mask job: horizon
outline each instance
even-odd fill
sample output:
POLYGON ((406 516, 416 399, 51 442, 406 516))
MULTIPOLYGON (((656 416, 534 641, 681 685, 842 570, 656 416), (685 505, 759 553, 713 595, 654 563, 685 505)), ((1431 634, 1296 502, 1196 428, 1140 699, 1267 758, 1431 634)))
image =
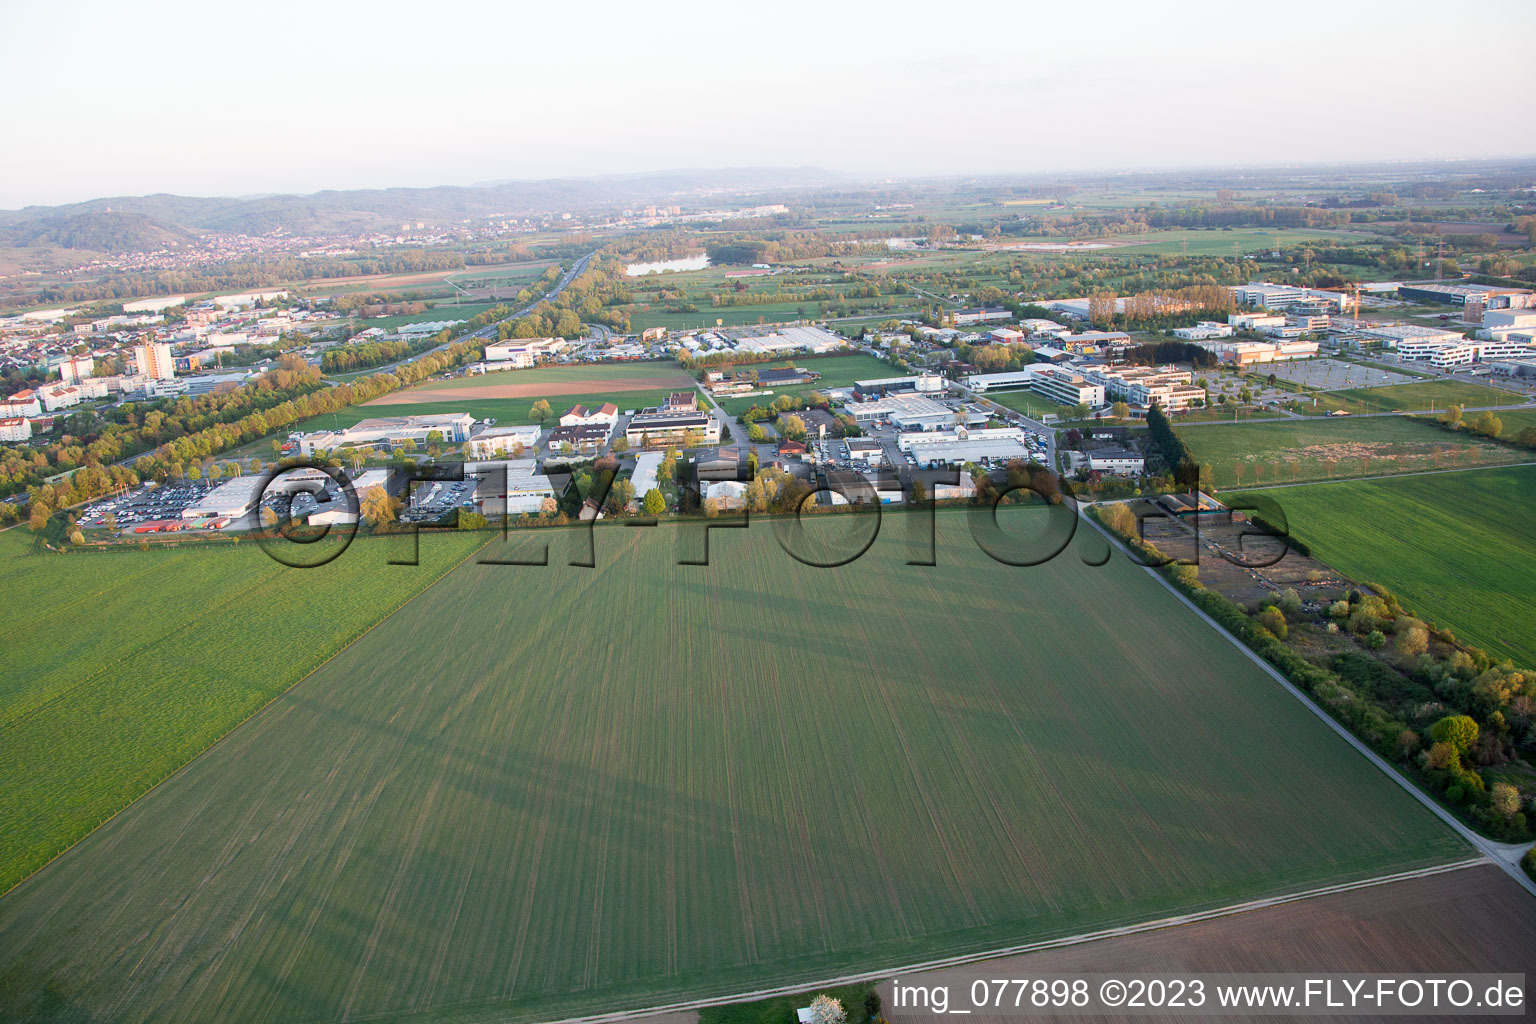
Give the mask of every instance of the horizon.
MULTIPOLYGON (((38 157, 13 164, 0 186, 0 207, 7 210, 154 194, 230 197, 402 187, 430 188, 456 182, 581 178, 665 166, 815 166, 856 179, 949 177, 960 149, 969 175, 1095 173, 1128 166, 1157 168, 1499 159, 1508 125, 1520 123, 1525 92, 1515 62, 1492 62, 1471 99, 1451 88, 1403 90, 1403 68, 1444 62, 1443 47, 1382 6, 1343 13, 1318 1, 1303 4, 1281 25, 1211 4, 1182 19, 1116 1, 1099 11, 1034 12, 1020 37, 1067 42, 1028 49, 1016 69, 992 53, 977 27, 1007 24, 1007 8, 971 2, 918 33, 898 10, 875 20, 798 3, 770 18, 751 12, 722 13, 688 1, 662 11, 507 12, 487 5, 456 11, 453 22, 413 26, 408 52, 392 38, 405 7, 384 8, 365 21, 288 4, 252 17, 173 1, 133 11, 92 3, 78 22, 67 76, 51 63, 49 9, 25 3, 0 48, 0 83, 13 98, 0 127, 38 157), (506 40, 507 57, 469 55, 469 36, 506 40), (277 35, 251 31, 253 22, 302 28, 277 35), (1333 41, 1370 42, 1340 58, 1333 41), (1458 125, 1454 135, 1430 130, 1449 117, 1458 125)), ((1483 0, 1475 13, 1518 30, 1536 28, 1536 8, 1510 0, 1483 0)))
MULTIPOLYGON (((519 185, 635 179, 673 175, 722 175, 737 171, 782 173, 797 171, 820 173, 855 186, 912 186, 984 179, 1028 181, 1042 179, 1066 182, 1093 176, 1215 175, 1225 173, 1301 173, 1309 171, 1360 172, 1376 168, 1385 173, 1393 168, 1451 169, 1458 165, 1511 165, 1515 168, 1528 161, 1536 168, 1536 152, 1469 157, 1417 157, 1278 163, 1088 166, 1022 174, 962 169, 947 174, 877 175, 840 171, 812 164, 782 164, 656 167, 587 175, 572 174, 543 177, 484 179, 471 182, 441 181, 426 184, 348 185, 325 186, 308 191, 267 190, 241 193, 152 192, 103 194, 61 201, 0 208, 0 213, 16 213, 166 196, 182 199, 245 202, 276 198, 300 199, 331 193, 491 189, 519 185)), ((813 189, 838 185, 757 185, 764 188, 813 189)))

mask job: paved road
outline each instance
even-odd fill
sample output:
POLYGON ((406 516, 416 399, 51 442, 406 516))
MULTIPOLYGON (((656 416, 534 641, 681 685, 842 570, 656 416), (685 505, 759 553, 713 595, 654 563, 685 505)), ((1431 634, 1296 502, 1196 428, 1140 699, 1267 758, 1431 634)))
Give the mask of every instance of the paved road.
MULTIPOLYGON (((1496 864, 1532 895, 1536 895, 1536 883, 1520 868, 1519 861, 1530 845, 1501 843, 1486 838, 1473 831, 1372 750, 1266 661, 1251 650, 1185 596, 1156 569, 1144 567, 1145 571, 1186 607, 1230 642, 1376 767, 1432 812, 1485 857, 1496 864)), ((1079 504, 1078 512, 1084 521, 1106 539, 1114 550, 1133 557, 1121 542, 1086 513, 1092 502, 1079 504)))
POLYGON ((729 416, 719 405, 712 394, 703 388, 698 388, 713 411, 715 418, 721 422, 722 444, 724 438, 729 437, 736 444, 746 446, 751 444, 746 427, 736 422, 734 417, 729 416))

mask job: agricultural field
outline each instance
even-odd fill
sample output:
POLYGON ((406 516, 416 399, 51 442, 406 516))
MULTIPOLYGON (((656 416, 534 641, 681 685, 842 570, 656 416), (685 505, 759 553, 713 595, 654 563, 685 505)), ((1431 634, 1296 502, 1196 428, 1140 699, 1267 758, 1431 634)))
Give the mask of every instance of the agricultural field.
POLYGON ((818 303, 814 301, 765 303, 760 305, 711 308, 700 307, 700 312, 672 312, 662 308, 634 311, 629 317, 631 330, 638 332, 653 327, 663 327, 676 334, 691 330, 713 329, 717 326, 734 327, 781 323, 814 318, 818 315, 818 303))
MULTIPOLYGON (((260 1021, 402 1017, 443 1021, 539 1019, 743 991, 1114 925, 1464 858, 1461 841, 1125 557, 1089 568, 1103 541, 1081 536, 1064 556, 1027 570, 1006 567, 977 550, 962 512, 939 515, 937 568, 906 566, 916 517, 894 516, 865 557, 836 569, 814 570, 781 551, 771 522, 712 532, 709 566, 678 566, 702 551, 702 524, 594 530, 596 569, 568 568, 587 531, 525 531, 512 546, 550 543, 548 568, 463 563, 424 598, 410 603, 0 903, 0 1018, 260 1021)), ((871 524, 855 516, 814 520, 792 546, 826 548, 871 524)), ((1034 534, 1044 512, 1003 513, 1004 531, 1034 534)), ((502 558, 496 541, 474 557, 502 558)))
POLYGON ((485 267, 465 268, 391 274, 363 275, 341 278, 320 278, 289 286, 305 297, 317 297, 374 292, 421 292, 436 295, 455 294, 447 282, 451 279, 461 287, 471 291, 494 285, 507 289, 515 284, 519 286, 536 281, 554 261, 536 261, 485 267))
POLYGON ((1285 511, 1290 532, 1310 543, 1313 554, 1356 580, 1383 584, 1397 594, 1407 608, 1499 658, 1507 657, 1526 667, 1536 666, 1536 637, 1531 628, 1531 609, 1536 606, 1536 580, 1530 570, 1536 563, 1536 539, 1530 531, 1531 509, 1536 503, 1536 467, 1510 467, 1391 480, 1341 482, 1267 492, 1285 511))
POLYGON ((254 541, 197 543, 155 549, 60 555, 33 553, 33 536, 19 528, 0 533, 0 566, 13 592, 26 594, 0 623, 0 645, 6 652, 6 669, 0 680, 0 892, 10 888, 193 757, 436 578, 484 539, 454 535, 424 553, 419 567, 385 566, 384 542, 362 539, 324 570, 286 568, 263 553, 254 541))
POLYGON ((1524 460, 1518 450, 1461 432, 1453 433, 1404 415, 1379 417, 1265 421, 1239 424, 1222 423, 1185 427, 1179 434, 1197 462, 1210 467, 1209 478, 1221 488, 1267 483, 1289 483, 1503 464, 1524 460))

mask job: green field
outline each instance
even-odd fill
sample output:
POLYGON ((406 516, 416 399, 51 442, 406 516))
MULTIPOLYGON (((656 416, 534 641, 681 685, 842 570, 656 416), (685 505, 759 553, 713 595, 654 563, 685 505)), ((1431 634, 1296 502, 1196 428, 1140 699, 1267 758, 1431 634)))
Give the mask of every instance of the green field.
POLYGON ((1391 385, 1382 387, 1349 389, 1308 394, 1303 400, 1306 404, 1302 411, 1319 414, 1342 410, 1353 413, 1401 411, 1418 412, 1444 411, 1451 404, 1473 407, 1521 404, 1525 397, 1494 388, 1458 381, 1440 380, 1391 385), (1313 397, 1318 400, 1314 404, 1306 400, 1313 397))
POLYGON ((1289 420, 1183 427, 1179 434, 1197 462, 1211 467, 1217 487, 1230 487, 1260 483, 1286 483, 1499 464, 1523 460, 1520 451, 1463 433, 1453 433, 1409 417, 1386 417, 1289 420))
POLYGON ((1059 404, 1032 390, 1025 390, 998 392, 988 392, 984 397, 1002 406, 1035 418, 1048 414, 1054 414, 1064 419, 1068 418, 1072 411, 1072 407, 1059 404))
MULTIPOLYGON (((914 517, 890 516, 870 553, 842 569, 812 570, 781 551, 769 522, 712 534, 710 567, 676 565, 699 552, 700 525, 597 529, 597 569, 566 568, 575 530, 516 535, 517 547, 552 541, 548 569, 465 564, 0 903, 0 1018, 224 1021, 545 1019, 789 983, 1115 925, 1461 858, 1462 842, 1126 558, 1090 569, 1075 550, 1034 569, 1011 569, 979 553, 959 512, 940 515, 938 568, 906 566, 914 517)), ((808 527, 816 543, 869 520, 837 516, 808 527)), ((1034 531, 1041 512, 1005 513, 1009 530, 1034 531)))
POLYGON ((1530 530, 1531 510, 1536 503, 1536 467, 1513 467, 1391 480, 1341 482, 1269 492, 1286 512, 1289 532, 1306 540, 1317 556, 1357 580, 1380 583, 1398 595, 1406 607, 1498 657, 1508 657, 1525 667, 1536 666, 1536 631, 1532 630, 1531 611, 1536 605, 1536 538, 1530 530))
MULTIPOLYGON (((592 382, 615 381, 656 380, 657 385, 688 386, 693 382, 691 376, 674 362, 659 362, 607 363, 575 365, 552 365, 520 370, 501 370, 473 376, 462 376, 425 382, 387 396, 392 401, 433 391, 472 389, 496 389, 511 385, 522 387, 548 386, 552 389, 563 389, 574 383, 587 384, 592 382)), ((581 390, 595 390, 584 386, 581 390)))
POLYGON ((381 542, 360 540, 330 567, 306 571, 280 566, 250 540, 237 546, 194 544, 162 550, 54 555, 31 553, 32 535, 17 528, 0 534, 0 563, 12 592, 28 596, 12 604, 0 627, 7 668, 0 678, 0 893, 9 888, 191 758, 419 590, 469 551, 474 539, 454 535, 423 556, 421 567, 385 566, 381 542))

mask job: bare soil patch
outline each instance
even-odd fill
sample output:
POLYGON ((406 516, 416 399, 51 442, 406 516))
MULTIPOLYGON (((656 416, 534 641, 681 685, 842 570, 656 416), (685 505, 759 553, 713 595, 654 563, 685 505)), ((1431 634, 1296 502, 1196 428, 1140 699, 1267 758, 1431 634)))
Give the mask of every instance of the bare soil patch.
POLYGON ((559 381, 547 380, 516 384, 502 384, 413 390, 384 396, 363 404, 370 406, 383 405, 432 404, 458 400, 473 400, 603 394, 612 392, 651 391, 669 387, 689 387, 694 383, 686 374, 680 373, 675 381, 663 377, 582 379, 559 381))
MULTIPOLYGON (((1070 947, 984 962, 968 969, 971 978, 1044 978, 1095 973, 1122 973, 1127 976, 1183 973, 1528 972, 1536 940, 1536 920, 1530 896, 1492 864, 1305 900, 1228 917, 1070 947)), ((943 1021, 947 1018, 894 1007, 889 981, 878 986, 887 1018, 895 1024, 943 1021)), ((1127 1022, 1128 1016, 1057 1016, 1031 1013, 1027 1018, 971 1015, 969 1022, 1072 1021, 1127 1022)), ((1250 1016, 1198 1017, 1169 1014, 1156 1017, 1160 1021, 1247 1020, 1250 1016)), ((903 975, 901 983, 921 985, 939 975, 903 975)), ((1450 1015, 1414 1017, 1415 1021, 1451 1021, 1465 1018, 1450 1015)), ((1284 1020, 1340 1020, 1339 1016, 1296 1017, 1284 1020)), ((1350 1016, 1351 1022, 1379 1018, 1350 1016)))

